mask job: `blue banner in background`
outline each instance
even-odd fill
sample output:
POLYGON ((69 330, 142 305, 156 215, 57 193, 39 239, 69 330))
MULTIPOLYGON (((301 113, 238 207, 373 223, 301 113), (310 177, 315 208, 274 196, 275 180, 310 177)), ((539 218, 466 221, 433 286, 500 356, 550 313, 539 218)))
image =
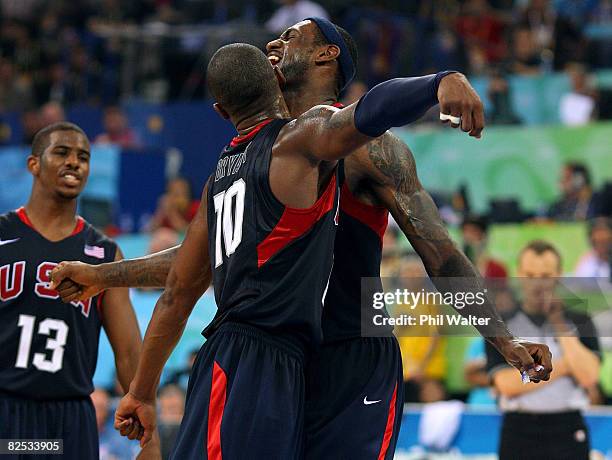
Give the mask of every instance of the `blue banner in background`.
POLYGON ((25 204, 30 194, 32 183, 32 177, 27 168, 26 164, 29 153, 29 149, 25 147, 5 147, 0 150, 0 182, 0 214, 17 208, 25 204))

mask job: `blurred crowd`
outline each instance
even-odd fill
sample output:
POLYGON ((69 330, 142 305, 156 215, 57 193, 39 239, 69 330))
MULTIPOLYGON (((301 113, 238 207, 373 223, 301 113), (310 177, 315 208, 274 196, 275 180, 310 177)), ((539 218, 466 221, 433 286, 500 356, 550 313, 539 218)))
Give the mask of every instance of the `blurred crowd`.
POLYGON ((49 102, 55 102, 67 106, 78 104, 108 106, 130 97, 139 97, 159 101, 206 97, 203 75, 204 64, 212 51, 227 41, 251 39, 261 45, 290 25, 307 16, 326 16, 346 28, 356 38, 361 56, 357 82, 348 98, 353 98, 366 88, 393 76, 421 74, 444 69, 460 70, 471 76, 492 77, 489 92, 495 108, 492 121, 511 123, 517 120, 504 100, 508 91, 505 75, 536 75, 554 71, 566 71, 572 74, 572 98, 564 102, 562 110, 569 123, 596 115, 596 89, 588 75, 589 70, 612 67, 612 4, 609 0, 460 0, 429 1, 319 0, 138 0, 127 2, 116 0, 56 0, 1 0, 0 5, 0 113, 10 111, 28 112, 49 102))

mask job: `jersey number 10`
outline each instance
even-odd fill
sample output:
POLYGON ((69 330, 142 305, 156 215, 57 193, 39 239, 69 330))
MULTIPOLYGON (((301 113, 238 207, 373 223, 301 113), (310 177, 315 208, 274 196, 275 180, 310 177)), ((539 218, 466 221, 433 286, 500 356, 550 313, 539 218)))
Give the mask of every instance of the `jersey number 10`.
POLYGON ((215 255, 215 268, 219 267, 223 262, 221 244, 222 246, 222 233, 226 257, 231 256, 236 250, 242 239, 242 229, 244 210, 245 192, 246 186, 243 179, 239 179, 232 184, 228 189, 213 196, 216 218, 215 255))

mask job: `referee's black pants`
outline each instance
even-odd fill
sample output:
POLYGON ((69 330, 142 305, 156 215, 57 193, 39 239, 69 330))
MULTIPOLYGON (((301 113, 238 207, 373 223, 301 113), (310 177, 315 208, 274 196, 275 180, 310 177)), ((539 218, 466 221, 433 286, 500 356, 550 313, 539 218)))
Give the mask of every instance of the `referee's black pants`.
POLYGON ((499 449, 499 460, 588 460, 590 447, 588 429, 580 412, 576 411, 547 414, 531 414, 511 412, 504 414, 502 424, 499 449))

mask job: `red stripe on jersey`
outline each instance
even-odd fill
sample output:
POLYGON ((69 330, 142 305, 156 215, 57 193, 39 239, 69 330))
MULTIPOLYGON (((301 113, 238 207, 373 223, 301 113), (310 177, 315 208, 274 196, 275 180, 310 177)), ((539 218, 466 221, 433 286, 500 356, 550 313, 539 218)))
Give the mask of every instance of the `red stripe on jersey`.
POLYGON ((207 446, 207 456, 208 460, 222 460, 221 437, 221 425, 226 399, 226 395, 227 377, 223 369, 222 369, 215 360, 213 367, 212 383, 210 397, 208 413, 207 446))
MULTIPOLYGON (((34 226, 27 215, 24 207, 21 207, 16 210, 16 212, 19 218, 24 224, 28 226, 34 230, 38 233, 40 233, 34 226)), ((84 219, 77 215, 77 222, 70 236, 73 236, 79 233, 84 229, 85 223, 84 219)))
POLYGON ((382 443, 380 451, 379 450, 378 460, 384 460, 392 438, 395 420, 397 388, 397 383, 396 383, 393 394, 391 402, 389 408, 388 416, 382 443))
POLYGON ((261 122, 254 127, 251 131, 244 135, 240 135, 233 138, 230 143, 230 147, 235 147, 240 144, 251 140, 261 129, 272 121, 272 119, 268 119, 261 122))
POLYGON ((336 196, 336 174, 334 174, 329 183, 325 191, 313 206, 304 209, 292 208, 286 206, 280 219, 274 228, 262 242, 258 244, 257 248, 258 260, 258 268, 265 264, 269 259, 288 245, 293 241, 301 237, 315 225, 325 214, 333 209, 336 196))
POLYGON ((360 201, 352 193, 345 182, 341 188, 340 207, 341 211, 351 216, 370 228, 379 236, 381 243, 388 223, 388 212, 386 208, 367 204, 360 201))
POLYGON ((100 320, 102 320, 103 311, 102 310, 102 304, 104 296, 106 291, 102 291, 102 292, 98 294, 96 302, 96 306, 100 320))
POLYGON ((85 223, 84 219, 82 217, 78 216, 77 217, 77 223, 72 233, 71 232, 71 236, 75 235, 79 233, 84 229, 85 223))

